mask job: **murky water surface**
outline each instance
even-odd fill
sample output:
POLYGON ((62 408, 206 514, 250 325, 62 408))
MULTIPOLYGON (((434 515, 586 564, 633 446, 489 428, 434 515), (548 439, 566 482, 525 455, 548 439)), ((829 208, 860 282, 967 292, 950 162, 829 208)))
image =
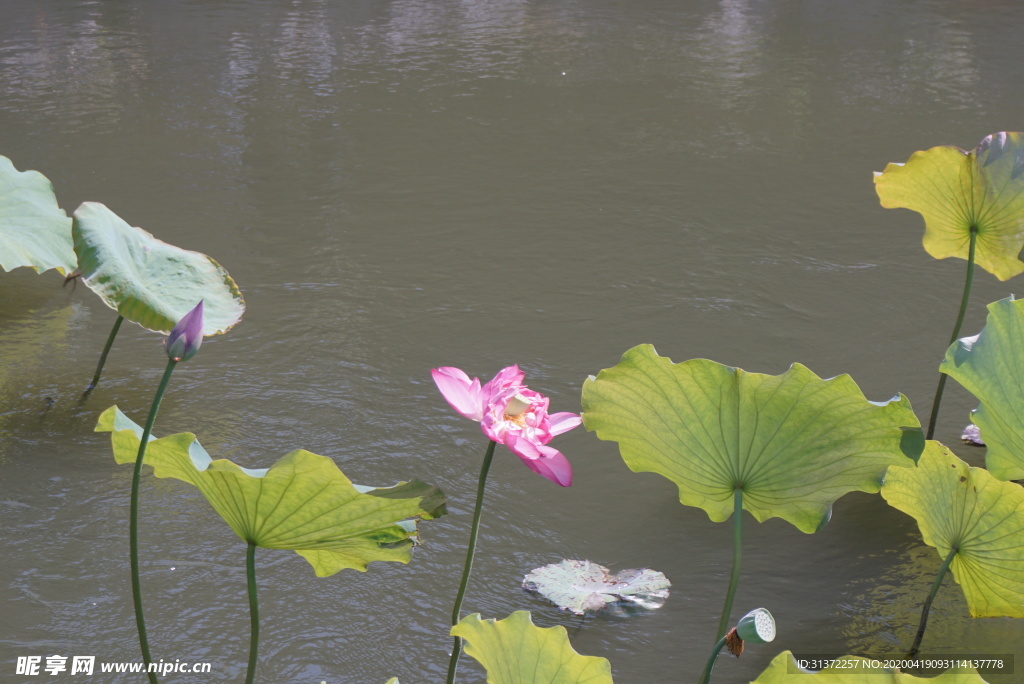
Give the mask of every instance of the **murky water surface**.
MULTIPOLYGON (((416 476, 445 488, 452 515, 423 527, 424 543, 409 566, 380 565, 319 580, 294 553, 259 550, 263 682, 437 682, 447 665, 447 621, 461 563, 484 436, 445 405, 429 378, 430 367, 453 364, 482 377, 516 361, 557 410, 578 410, 581 382, 643 341, 676 360, 703 356, 753 371, 779 373, 797 359, 825 378, 848 371, 874 400, 905 392, 924 415, 960 295, 963 261, 934 261, 921 250, 919 217, 878 206, 870 173, 937 143, 971 147, 988 132, 1024 128, 1023 8, 1013 0, 818 1, 696 0, 692 2, 464 0, 120 3, 0 2, 0 154, 49 176, 66 210, 93 199, 171 243, 212 254, 231 271, 250 305, 242 323, 175 373, 156 431, 194 431, 214 454, 258 468, 299 447, 330 456, 357 482, 383 484, 416 476)), ((0 669, 9 680, 18 655, 95 655, 106 662, 138 659, 128 580, 126 530, 130 469, 113 464, 107 437, 90 432, 99 412, 114 402, 141 421, 165 361, 157 336, 127 325, 118 340, 101 386, 82 406, 77 403, 115 316, 85 288, 61 289, 58 275, 0 274, 0 669)), ((499 450, 490 485, 477 566, 465 608, 491 618, 530 608, 538 625, 565 624, 579 652, 609 657, 618 682, 692 682, 706 659, 726 586, 731 556, 729 527, 678 503, 673 485, 655 475, 630 473, 612 445, 578 429, 556 442, 576 468, 574 487, 562 491, 499 450), (647 566, 666 572, 675 588, 664 608, 637 618, 576 620, 519 589, 525 571, 564 558, 588 558, 616 569, 647 566)), ((745 565, 736 611, 767 605, 779 619, 778 641, 718 665, 721 681, 750 681, 779 650, 897 652, 906 645, 939 561, 908 518, 869 495, 842 498, 829 525, 811 536, 777 520, 747 525, 745 565)), ((147 476, 143 483, 144 586, 155 657, 212 663, 213 675, 167 681, 241 680, 248 642, 243 544, 186 484, 147 476)), ((952 582, 940 592, 925 645, 943 652, 988 652, 1024 642, 1020 621, 971 619, 952 582)), ((981 329, 985 305, 1020 288, 980 274, 965 331, 981 329)), ((953 445, 973 400, 953 387, 938 437, 953 445)), ((482 670, 466 664, 463 682, 483 682, 482 670)), ((958 448, 974 464, 983 454, 958 448)))

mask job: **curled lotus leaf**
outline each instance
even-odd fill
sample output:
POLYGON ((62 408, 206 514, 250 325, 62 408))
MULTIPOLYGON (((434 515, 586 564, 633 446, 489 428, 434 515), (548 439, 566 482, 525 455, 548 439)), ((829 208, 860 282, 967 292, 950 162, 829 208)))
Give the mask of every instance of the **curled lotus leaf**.
POLYGON ((847 374, 824 380, 799 363, 777 377, 748 372, 701 358, 678 363, 657 355, 652 345, 640 345, 626 352, 617 366, 603 370, 583 383, 583 424, 602 439, 618 442, 622 457, 633 472, 658 472, 678 486, 681 503, 702 508, 714 522, 725 521, 734 511, 734 490, 743 489, 743 507, 759 521, 778 516, 807 533, 815 532, 830 519, 832 502, 850 491, 878 492, 887 466, 912 463, 924 445, 918 422, 907 399, 901 394, 887 402, 870 402, 847 374))
POLYGON ((986 444, 986 465, 995 477, 1007 480, 1024 478, 1024 365, 1020 363, 1021 341, 1024 337, 1024 300, 1015 300, 1011 297, 989 304, 985 328, 977 335, 963 338, 950 345, 939 371, 949 375, 974 395, 981 403, 971 416, 986 444))
MULTIPOLYGON (((439 489, 416 480, 385 488, 354 486, 331 459, 302 450, 292 451, 266 469, 246 469, 226 459, 213 460, 192 433, 181 433, 150 441, 143 461, 152 467, 156 476, 176 478, 194 485, 241 539, 264 548, 293 550, 309 562, 318 576, 328 576, 346 568, 365 571, 370 561, 408 562, 416 539, 416 519, 431 519, 445 513, 445 497, 439 489)), ((95 431, 111 433, 115 460, 120 464, 134 463, 143 430, 115 406, 101 414, 95 431)))
POLYGON ((53 268, 63 274, 69 274, 75 270, 77 261, 72 245, 71 220, 59 206, 51 182, 38 171, 19 172, 7 157, 0 156, 0 266, 6 271, 21 267, 30 267, 40 273, 53 268))
POLYGON ((581 655, 572 648, 565 627, 542 628, 535 626, 528 611, 518 611, 503 620, 482 619, 478 613, 467 616, 451 629, 451 635, 465 640, 465 652, 479 662, 486 670, 488 684, 612 684, 610 662, 605 658, 581 655))
POLYGON ((955 146, 941 146, 914 153, 905 164, 891 163, 874 178, 875 188, 883 207, 912 209, 922 215, 925 222, 924 247, 929 254, 938 259, 953 257, 968 259, 971 230, 977 231, 975 259, 977 264, 1001 280, 1006 280, 1024 271, 1024 262, 1019 257, 1024 245, 1024 133, 1000 132, 985 137, 974 150, 967 151, 955 146))
POLYGON ((815 673, 801 668, 790 651, 784 651, 774 658, 770 664, 752 684, 987 684, 974 668, 969 668, 949 670, 934 677, 919 677, 896 670, 877 667, 873 661, 861 657, 848 655, 837 658, 830 666, 815 673))
POLYGON ((153 331, 167 332, 202 299, 204 304, 203 335, 208 336, 225 332, 241 320, 245 306, 240 290, 225 269, 207 255, 173 246, 158 239, 143 229, 131 226, 104 205, 96 202, 85 202, 74 212, 72 232, 82 279, 106 304, 125 318, 153 331))
POLYGON ((929 441, 916 467, 892 467, 887 473, 881 493, 891 506, 913 517, 918 523, 925 543, 935 548, 942 559, 957 549, 950 567, 965 596, 972 617, 1024 617, 1024 488, 1016 484, 999 480, 982 468, 971 467, 938 442, 929 441))
POLYGON ((648 609, 660 607, 668 596, 671 584, 663 573, 649 569, 629 569, 613 574, 606 568, 588 560, 565 560, 557 563, 536 568, 525 576, 523 583, 525 589, 538 593, 562 609, 581 615, 587 612, 627 605, 648 609))

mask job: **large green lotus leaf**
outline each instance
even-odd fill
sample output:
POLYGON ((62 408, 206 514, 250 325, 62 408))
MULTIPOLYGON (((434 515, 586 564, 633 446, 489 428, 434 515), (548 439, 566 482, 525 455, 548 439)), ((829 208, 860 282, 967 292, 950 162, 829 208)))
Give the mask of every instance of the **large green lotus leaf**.
POLYGON ((700 358, 676 364, 657 355, 652 345, 640 345, 626 352, 617 366, 603 370, 583 383, 583 424, 604 440, 618 441, 623 458, 632 471, 660 473, 678 486, 682 504, 703 508, 714 522, 724 521, 733 513, 735 488, 743 488, 743 507, 760 521, 780 516, 808 534, 828 522, 833 501, 851 491, 877 492, 888 465, 910 463, 922 447, 919 424, 906 398, 901 395, 885 403, 869 402, 848 375, 823 380, 798 363, 779 376, 750 373, 700 358))
POLYGON ((924 542, 936 548, 940 557, 945 558, 953 548, 958 549, 950 567, 965 596, 972 617, 1024 617, 1024 488, 1016 484, 998 480, 983 468, 970 467, 937 441, 929 441, 916 467, 895 467, 888 470, 881 493, 890 505, 915 518, 921 530, 924 542))
POLYGON ((980 429, 987 447, 986 465, 995 477, 1008 480, 1024 478, 1024 366, 1021 362, 1022 344, 1024 337, 1024 300, 1014 300, 1012 296, 990 304, 986 325, 980 334, 958 340, 950 346, 939 370, 951 376, 979 399, 980 407, 974 412, 973 421, 980 429))
POLYGON ((488 684, 612 684, 610 662, 605 658, 581 655, 572 648, 565 627, 542 628, 535 626, 528 611, 518 611, 503 620, 482 620, 479 614, 468 615, 451 629, 451 635, 465 639, 465 652, 482 664, 486 671, 488 684))
POLYGON ((842 656, 832 665, 816 673, 800 669, 791 651, 784 651, 774 658, 768 667, 752 684, 986 684, 974 668, 964 668, 960 670, 950 670, 935 677, 919 677, 893 670, 876 667, 869 660, 855 656, 842 656))
POLYGON ((1019 257, 1024 245, 1024 134, 1001 132, 985 137, 975 149, 969 152, 954 146, 942 146, 915 152, 905 164, 891 163, 873 179, 882 207, 911 209, 921 214, 925 221, 924 247, 929 254, 938 259, 953 257, 968 259, 971 228, 977 229, 975 262, 1001 280, 1006 280, 1024 271, 1024 264, 1019 257))
POLYGON ((562 609, 581 615, 589 611, 597 611, 605 608, 628 605, 648 609, 660 607, 668 596, 671 584, 663 573, 649 569, 629 569, 613 574, 606 568, 588 560, 567 560, 554 564, 546 565, 535 569, 524 577, 523 587, 529 591, 537 592, 562 609))
MULTIPOLYGON (((192 433, 182 433, 151 440, 146 450, 145 463, 153 467, 155 476, 176 478, 194 485, 240 537, 264 548, 293 550, 310 562, 319 577, 330 575, 347 568, 365 571, 370 561, 408 562, 416 536, 415 519, 429 519, 445 513, 445 499, 441 490, 416 480, 386 488, 360 487, 351 483, 331 459, 301 450, 292 451, 267 469, 245 469, 226 459, 213 460, 192 433)), ((114 406, 101 414, 95 431, 112 433, 114 457, 119 464, 134 463, 143 430, 114 406)))
POLYGON ((75 270, 77 262, 72 244, 71 221, 59 206, 51 182, 38 171, 18 172, 9 158, 0 155, 0 266, 6 271, 25 266, 33 268, 38 273, 55 268, 64 275, 75 270))
POLYGON ((241 319, 245 306, 240 290, 225 269, 207 255, 182 249, 158 240, 145 230, 131 226, 101 203, 85 202, 74 212, 72 229, 75 250, 83 280, 104 302, 125 318, 151 330, 166 333, 202 300, 204 304, 204 336, 225 332, 241 319))

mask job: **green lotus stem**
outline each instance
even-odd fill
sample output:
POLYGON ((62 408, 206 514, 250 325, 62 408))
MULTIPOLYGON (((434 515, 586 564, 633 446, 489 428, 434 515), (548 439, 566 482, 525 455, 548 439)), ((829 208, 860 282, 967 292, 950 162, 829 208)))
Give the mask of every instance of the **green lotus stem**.
MULTIPOLYGON (((481 468, 478 483, 476 501, 466 559, 460 584, 452 614, 451 622, 453 627, 459 622, 462 603, 464 598, 472 568, 481 515, 487 475, 493 458, 496 442, 492 440, 488 446, 481 468)), ((446 684, 453 684, 462 646, 462 641, 460 637, 455 637, 447 677, 446 684)))
POLYGON ((720 621, 717 635, 719 639, 723 638, 728 630, 730 615, 735 595, 739 582, 742 553, 741 542, 742 520, 742 504, 743 488, 738 486, 734 490, 733 541, 734 558, 730 580, 720 621))
POLYGON ((919 650, 927 624, 930 608, 935 597, 954 558, 958 551, 958 547, 954 546, 948 554, 939 570, 930 592, 924 603, 920 622, 916 636, 908 654, 908 658, 913 658, 918 654, 919 650))
MULTIPOLYGON (((964 319, 972 284, 975 261, 975 255, 977 235, 977 227, 973 225, 970 229, 970 236, 968 260, 965 282, 960 308, 948 347, 958 340, 961 327, 964 319)), ((927 432, 926 439, 932 439, 934 434, 936 424, 947 375, 941 372, 931 410, 927 432)))
POLYGON ((133 473, 131 491, 129 533, 130 541, 130 561, 133 599, 141 650, 150 684, 156 684, 158 680, 155 673, 148 670, 151 659, 144 619, 139 572, 138 536, 138 511, 140 475, 146 449, 160 404, 167 387, 171 375, 177 362, 170 359, 157 389, 141 439, 133 473))
POLYGON ((712 671, 716 662, 718 656, 721 650, 726 645, 726 637, 722 636, 715 645, 707 662, 703 671, 699 684, 709 684, 712 671))
POLYGON ((119 314, 109 335, 101 355, 94 375, 90 383, 85 392, 89 393, 97 386, 108 355, 112 347, 115 338, 124 319, 125 318, 119 314))
POLYGON ((251 627, 249 655, 246 684, 252 684, 254 679, 257 661, 259 634, 259 616, 257 596, 257 589, 255 571, 255 552, 256 546, 254 542, 249 541, 247 550, 246 561, 248 594, 250 611, 251 627))

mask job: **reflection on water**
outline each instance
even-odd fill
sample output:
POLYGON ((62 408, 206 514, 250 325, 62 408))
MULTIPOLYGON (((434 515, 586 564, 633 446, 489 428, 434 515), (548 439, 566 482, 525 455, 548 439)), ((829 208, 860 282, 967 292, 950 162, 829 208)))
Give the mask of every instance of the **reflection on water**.
POLYGON ((127 7, 105 11, 93 3, 84 3, 77 15, 67 23, 40 5, 36 7, 31 30, 18 33, 10 44, 5 43, 0 60, 5 75, 1 81, 8 107, 15 111, 47 115, 76 130, 89 130, 95 127, 110 129, 121 121, 121 102, 132 95, 149 76, 147 61, 136 25, 137 10, 127 7))
POLYGON ((0 309, 0 469, 2 469, 7 451, 18 438, 20 426, 27 424, 43 424, 61 391, 53 382, 51 371, 67 368, 69 347, 75 344, 75 335, 86 327, 88 316, 77 303, 69 304, 66 300, 43 303, 29 308, 15 307, 0 309))
POLYGON ((724 100, 727 109, 735 108, 743 95, 752 96, 759 77, 763 77, 763 71, 767 66, 762 47, 767 36, 762 25, 763 18, 754 16, 749 2, 745 0, 721 0, 719 11, 710 15, 701 25, 698 31, 698 47, 697 55, 705 65, 704 76, 707 80, 707 87, 724 100))
MULTIPOLYGON (((637 343, 649 342, 676 361, 703 355, 756 372, 778 373, 798 359, 824 378, 848 371, 874 400, 902 392, 926 409, 959 292, 962 263, 932 261, 920 248, 920 218, 878 208, 869 173, 936 143, 971 147, 985 134, 1010 127, 1024 109, 1018 49, 1022 9, 1015 1, 825 2, 546 0, 394 0, 340 3, 317 0, 148 3, 37 0, 6 5, 0 27, 0 153, 51 177, 65 210, 94 199, 167 241, 214 255, 240 283, 250 307, 243 322, 175 374, 157 432, 195 431, 213 453, 258 468, 299 447, 333 457, 353 480, 383 484, 415 476, 442 486, 452 498, 450 517, 428 524, 413 563, 320 580, 287 554, 268 554, 260 578, 267 622, 261 677, 269 681, 430 680, 445 671, 447 617, 461 560, 483 440, 476 427, 451 414, 429 380, 429 368, 453 364, 483 377, 517 361, 560 411, 577 407, 581 382, 637 343)), ((82 287, 69 294, 50 276, 0 274, 0 499, 8 564, 1 571, 0 667, 27 652, 96 652, 113 661, 137 657, 123 563, 127 473, 113 465, 106 440, 90 433, 97 413, 115 402, 136 418, 148 405, 163 363, 158 338, 131 325, 121 332, 100 386, 82 407, 76 403, 112 323, 111 312, 82 287)), ((634 619, 589 620, 571 635, 578 651, 609 656, 619 681, 671 681, 703 664, 724 591, 731 553, 726 530, 678 503, 673 487, 655 476, 629 474, 613 447, 579 430, 558 444, 575 466, 573 488, 546 487, 514 458, 496 459, 469 608, 495 618, 527 606, 546 627, 566 616, 521 592, 523 573, 566 557, 666 572, 675 590, 662 609, 634 619)), ((776 645, 719 665, 726 680, 750 681, 780 649, 813 643, 872 652, 905 642, 937 562, 904 517, 869 498, 846 499, 827 528, 809 537, 773 521, 751 528, 737 611, 765 604, 780 621, 776 645)), ((240 676, 245 646, 244 549, 193 491, 146 477, 143 528, 153 639, 162 656, 213 660, 225 679, 240 676)), ((928 639, 981 651, 998 634, 1021 641, 1020 624, 967 618, 954 585, 940 592, 928 639)), ((1012 285, 979 276, 965 329, 981 329, 986 302, 1005 297, 1012 285)), ((954 444, 973 399, 949 390, 946 441, 954 444)), ((466 683, 483 677, 467 664, 466 683)))
POLYGON ((332 83, 335 70, 334 60, 336 52, 327 20, 327 0, 314 3, 294 4, 281 20, 276 38, 275 63, 278 78, 288 80, 291 87, 303 82, 315 95, 326 97, 334 94, 332 83))
MULTIPOLYGON (((850 653, 878 653, 903 656, 912 644, 920 619, 922 607, 943 561, 933 547, 914 544, 885 555, 893 564, 877 577, 861 579, 850 587, 851 598, 837 606, 836 616, 842 626, 841 632, 850 653)), ((974 641, 976 633, 997 633, 1001 627, 991 623, 1005 620, 970 620, 966 602, 959 587, 950 574, 933 602, 921 653, 938 655, 962 653, 965 640, 974 641)), ((992 653, 998 652, 1000 643, 984 641, 992 653)))

